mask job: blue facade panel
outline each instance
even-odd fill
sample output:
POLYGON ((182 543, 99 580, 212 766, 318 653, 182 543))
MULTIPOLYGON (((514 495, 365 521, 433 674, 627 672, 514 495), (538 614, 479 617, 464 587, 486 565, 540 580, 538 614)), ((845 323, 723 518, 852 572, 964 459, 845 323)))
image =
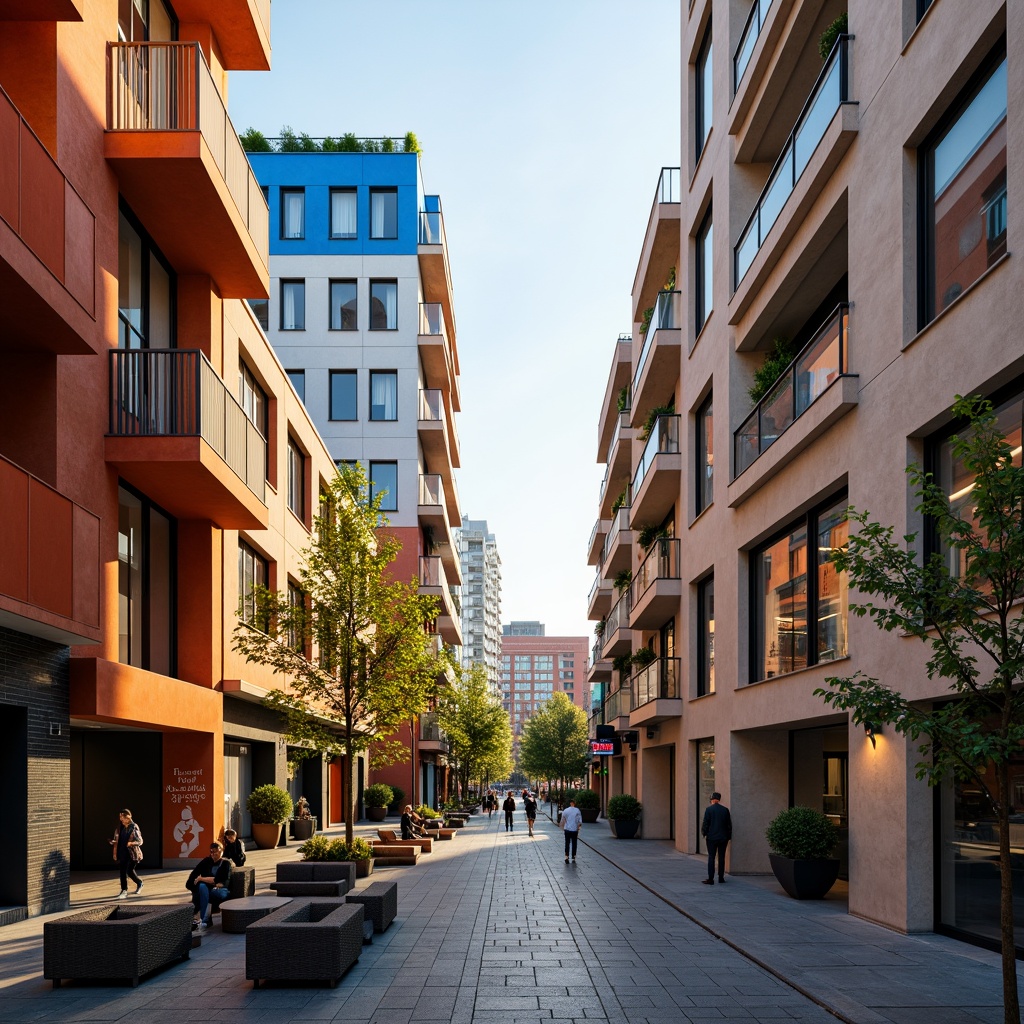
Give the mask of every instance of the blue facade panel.
POLYGON ((415 255, 417 250, 422 191, 419 174, 419 158, 414 154, 316 153, 249 153, 248 157, 258 181, 267 191, 270 219, 270 255, 415 255), (370 237, 370 190, 374 187, 397 188, 397 239, 375 239, 370 237), (331 239, 330 234, 330 192, 332 188, 355 188, 357 197, 357 237, 353 239, 331 239), (304 238, 281 238, 281 188, 302 188, 305 192, 304 238))

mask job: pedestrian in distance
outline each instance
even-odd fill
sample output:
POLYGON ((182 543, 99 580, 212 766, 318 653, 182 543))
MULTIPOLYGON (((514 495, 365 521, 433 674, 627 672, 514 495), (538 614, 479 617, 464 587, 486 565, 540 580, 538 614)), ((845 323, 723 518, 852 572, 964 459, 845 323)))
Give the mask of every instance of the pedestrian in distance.
POLYGON ((528 826, 529 836, 534 838, 534 828, 537 811, 537 800, 534 794, 527 791, 524 797, 524 808, 528 826))
POLYGON ((110 841, 114 861, 118 864, 120 876, 120 891, 117 899, 126 899, 128 894, 127 885, 130 878, 135 884, 135 895, 141 894, 143 883, 137 872, 137 866, 141 863, 143 856, 143 837, 138 824, 134 822, 131 811, 125 807, 119 813, 119 823, 110 841))
POLYGON ((565 841, 565 863, 570 863, 570 858, 574 864, 576 860, 578 838, 582 823, 582 814, 575 804, 575 799, 570 799, 569 804, 561 813, 559 819, 559 825, 563 829, 565 841))
POLYGON ((238 836, 236 831, 232 829, 226 829, 224 833, 224 838, 223 855, 236 867, 240 867, 244 866, 246 859, 246 853, 243 841, 238 836))
POLYGON ((719 883, 725 884, 725 855, 727 846, 732 837, 732 824, 730 810, 721 803, 721 794, 716 791, 711 794, 709 806, 705 810, 700 834, 705 837, 708 853, 708 877, 702 880, 703 884, 714 885, 716 856, 718 865, 718 877, 719 883))
POLYGON ((209 923, 209 907, 215 908, 230 896, 229 887, 232 869, 231 861, 223 857, 223 847, 218 841, 210 844, 209 856, 203 859, 190 873, 185 886, 192 894, 192 901, 195 911, 193 928, 205 929, 209 923))
POLYGON ((410 840, 414 838, 413 832, 412 809, 412 804, 405 806, 400 822, 401 834, 402 840, 410 840))
POLYGON ((514 822, 513 817, 516 806, 515 800, 510 790, 502 806, 505 816, 505 831, 509 832, 514 830, 514 822))

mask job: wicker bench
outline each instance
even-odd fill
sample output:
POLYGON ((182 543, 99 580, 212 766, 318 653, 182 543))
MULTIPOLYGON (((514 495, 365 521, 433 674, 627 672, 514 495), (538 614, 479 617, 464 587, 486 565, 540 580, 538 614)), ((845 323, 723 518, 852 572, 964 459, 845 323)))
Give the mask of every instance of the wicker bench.
POLYGON ((127 979, 136 987, 141 977, 176 960, 188 960, 192 946, 192 905, 152 905, 138 904, 133 906, 99 906, 76 915, 44 923, 44 978, 53 980, 53 988, 59 988, 63 979, 127 979))
POLYGON ((269 885, 279 896, 300 897, 342 897, 355 886, 356 870, 355 862, 349 861, 321 862, 302 861, 279 863, 276 868, 276 881, 269 885))
POLYGON ((328 981, 332 987, 359 958, 363 941, 363 906, 335 899, 321 900, 297 900, 248 926, 245 933, 246 957, 246 978, 253 980, 253 988, 258 988, 261 981, 328 981))
POLYGON ((278 910, 287 902, 292 902, 290 897, 281 898, 273 895, 262 895, 245 897, 225 901, 221 912, 222 918, 222 930, 227 933, 243 934, 249 925, 278 910))
POLYGON ((372 922, 374 931, 378 933, 385 931, 397 915, 398 897, 397 891, 398 887, 397 882, 376 881, 359 891, 347 894, 346 899, 348 903, 357 903, 363 905, 365 917, 372 922))

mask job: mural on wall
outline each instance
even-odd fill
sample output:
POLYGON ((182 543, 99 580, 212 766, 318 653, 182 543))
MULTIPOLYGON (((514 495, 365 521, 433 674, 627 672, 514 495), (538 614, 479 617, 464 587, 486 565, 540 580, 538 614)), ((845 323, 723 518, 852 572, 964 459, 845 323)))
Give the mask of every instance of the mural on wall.
POLYGON ((181 809, 181 818, 173 826, 173 839, 180 844, 180 857, 185 858, 191 857, 200 844, 199 836, 205 829, 194 819, 191 807, 187 805, 181 809))
POLYGON ((184 858, 192 858, 200 844, 200 835, 205 830, 197 819, 202 805, 207 801, 208 790, 205 768, 184 769, 172 768, 170 781, 165 785, 165 798, 175 810, 180 810, 179 819, 174 822, 172 830, 173 839, 180 847, 179 857, 184 858))

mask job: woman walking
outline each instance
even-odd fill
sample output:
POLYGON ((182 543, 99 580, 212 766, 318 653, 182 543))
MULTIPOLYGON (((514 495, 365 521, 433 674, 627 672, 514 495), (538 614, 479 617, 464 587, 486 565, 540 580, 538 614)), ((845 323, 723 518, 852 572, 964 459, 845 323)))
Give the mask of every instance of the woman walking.
POLYGON ((119 813, 119 824, 111 841, 113 858, 119 865, 121 889, 117 899, 125 899, 128 894, 127 887, 129 878, 136 884, 134 895, 141 894, 143 883, 137 872, 137 866, 142 860, 143 837, 139 825, 134 822, 130 809, 124 808, 119 813))
POLYGON ((536 796, 532 793, 527 791, 524 795, 524 805, 530 838, 534 837, 534 828, 537 811, 537 801, 536 796))

